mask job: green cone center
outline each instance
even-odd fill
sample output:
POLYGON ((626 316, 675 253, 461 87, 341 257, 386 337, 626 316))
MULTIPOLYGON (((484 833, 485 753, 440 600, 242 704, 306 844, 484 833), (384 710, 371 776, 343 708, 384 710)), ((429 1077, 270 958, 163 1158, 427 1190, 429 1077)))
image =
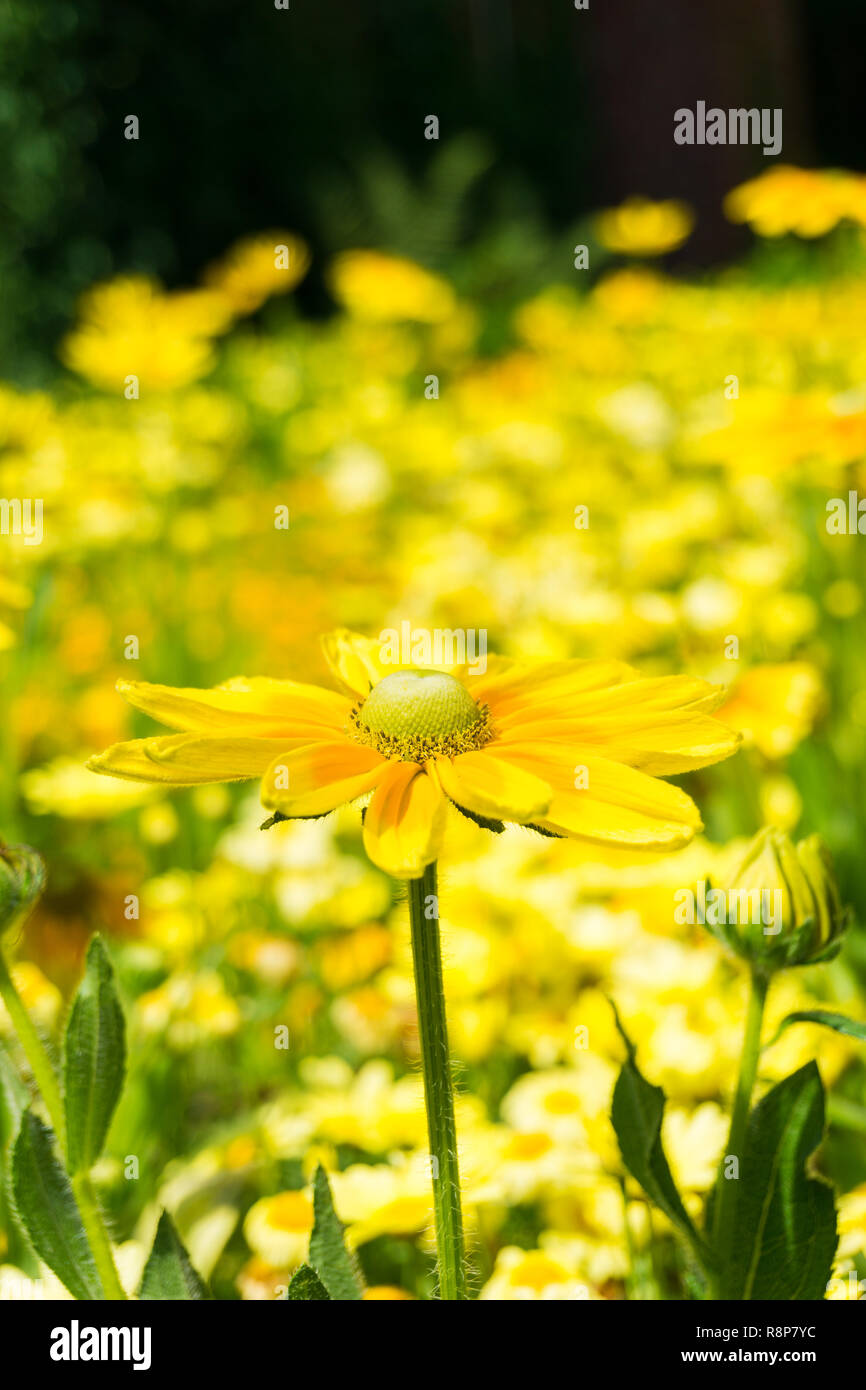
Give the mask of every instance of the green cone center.
POLYGON ((433 671, 414 670, 394 673, 383 678, 370 692, 358 713, 358 723, 373 733, 397 739, 414 738, 434 740, 468 732, 480 724, 482 717, 479 707, 461 682, 447 674, 433 671))

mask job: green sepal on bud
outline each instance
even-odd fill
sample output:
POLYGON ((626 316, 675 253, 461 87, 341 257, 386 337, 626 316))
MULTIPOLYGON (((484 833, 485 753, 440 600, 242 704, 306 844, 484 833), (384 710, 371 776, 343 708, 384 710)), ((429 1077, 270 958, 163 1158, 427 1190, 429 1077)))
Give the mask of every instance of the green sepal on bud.
POLYGON ((45 873, 42 858, 28 846, 5 846, 0 843, 0 935, 4 935, 25 919, 37 901, 44 887, 45 873))
POLYGON ((829 852, 818 834, 795 843, 783 832, 770 826, 753 837, 727 883, 714 885, 723 898, 722 910, 706 916, 707 929, 721 942, 763 974, 794 966, 813 965, 830 959, 838 953, 848 921, 848 912, 843 909, 829 852))

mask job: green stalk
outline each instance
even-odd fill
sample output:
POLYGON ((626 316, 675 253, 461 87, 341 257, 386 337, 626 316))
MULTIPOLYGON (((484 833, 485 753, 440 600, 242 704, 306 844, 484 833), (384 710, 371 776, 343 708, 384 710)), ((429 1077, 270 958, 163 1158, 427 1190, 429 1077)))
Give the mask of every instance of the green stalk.
POLYGON ((65 1113, 59 1085, 55 1071, 44 1045, 19 995, 11 976, 4 952, 0 947, 0 994, 8 1012, 47 1110, 51 1124, 61 1148, 65 1153, 65 1113))
POLYGON ((126 1296, 118 1277, 111 1245, 106 1232, 102 1214, 89 1175, 85 1172, 79 1172, 71 1178, 72 1187, 88 1240, 106 1297, 110 1300, 125 1300, 126 1296))
POLYGON ((410 880, 408 884, 412 945, 422 1069, 433 1176, 434 1215, 438 1255, 439 1295, 442 1300, 460 1300, 466 1298, 466 1279, 453 1091, 448 1044, 440 944, 436 867, 434 862, 426 868, 422 877, 410 880))
POLYGON ((719 1250, 721 1236, 730 1220, 735 1201, 736 1183, 739 1179, 727 1179, 724 1174, 725 1158, 731 1156, 741 1159, 760 1053, 761 1029, 770 978, 753 970, 738 1081, 734 1099, 729 1137, 720 1163, 715 1193, 713 1231, 715 1250, 719 1250))
MULTIPOLYGON (((65 1110, 56 1073, 43 1043, 24 1005, 12 979, 4 953, 0 947, 0 994, 10 1016, 49 1116, 50 1121, 62 1153, 66 1152, 65 1110)), ((81 1172, 70 1179, 83 1224, 107 1299, 125 1299, 126 1295, 119 1281, 110 1244, 99 1207, 88 1174, 81 1172)))

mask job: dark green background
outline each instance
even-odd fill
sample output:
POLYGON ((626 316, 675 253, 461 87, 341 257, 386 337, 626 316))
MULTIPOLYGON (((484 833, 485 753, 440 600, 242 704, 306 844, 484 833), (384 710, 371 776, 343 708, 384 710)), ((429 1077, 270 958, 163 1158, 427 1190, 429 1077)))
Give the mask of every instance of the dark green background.
POLYGON ((152 270, 171 284, 190 283, 204 265, 241 234, 278 225, 300 230, 320 255, 300 298, 306 313, 328 311, 319 269, 326 254, 344 245, 375 244, 406 252, 471 282, 474 293, 500 296, 546 276, 565 236, 588 210, 632 193, 690 198, 701 216, 687 255, 697 263, 723 259, 741 247, 743 234, 726 226, 718 209, 725 189, 766 164, 753 149, 682 150, 672 144, 672 111, 681 104, 783 105, 786 161, 861 167, 866 111, 866 9, 861 0, 731 0, 708 7, 691 0, 590 0, 589 12, 576 12, 570 0, 294 0, 287 12, 259 0, 0 0, 0 375, 28 382, 44 376, 81 288, 127 268, 152 270), (439 144, 423 139, 424 116, 432 112, 442 121, 439 144), (131 112, 141 119, 139 142, 124 140, 123 120, 131 112), (464 242, 476 248, 469 258, 455 254, 464 242))

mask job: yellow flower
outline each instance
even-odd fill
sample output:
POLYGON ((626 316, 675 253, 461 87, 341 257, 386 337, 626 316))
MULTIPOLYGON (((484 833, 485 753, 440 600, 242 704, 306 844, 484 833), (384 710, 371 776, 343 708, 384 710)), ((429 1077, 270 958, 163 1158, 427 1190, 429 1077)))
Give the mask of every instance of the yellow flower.
POLYGON ((456 307, 456 299, 452 289, 445 281, 409 260, 375 251, 353 250, 343 253, 335 259, 330 272, 331 287, 335 296, 349 312, 358 318, 374 322, 386 322, 406 320, 434 324, 440 323, 452 315, 456 307))
POLYGON ((580 1275, 570 1262, 557 1258, 543 1250, 529 1251, 510 1245, 499 1251, 493 1273, 479 1294, 479 1299, 486 1301, 564 1301, 597 1300, 599 1296, 580 1275))
POLYGON ((244 1221, 244 1235, 252 1251, 273 1268, 284 1268, 298 1265, 306 1259, 314 1221, 313 1202, 308 1192, 291 1190, 260 1199, 250 1209, 244 1221))
POLYGON ((286 293, 295 287, 305 275, 310 263, 309 249, 300 238, 284 231, 271 231, 244 239, 235 244, 220 261, 209 267, 204 276, 205 283, 226 298, 236 313, 244 314, 252 313, 272 295, 286 293))
POLYGON ((816 668, 806 661, 756 666, 746 673, 737 683, 720 713, 725 722, 743 734, 746 742, 754 744, 766 758, 786 757, 809 733, 824 703, 824 691, 820 675, 816 668))
POLYGON ((127 277, 94 287, 83 297, 81 305, 82 321, 65 340, 62 353, 65 364, 100 387, 120 393, 128 376, 139 377, 140 390, 168 390, 188 384, 210 369, 212 362, 211 339, 227 329, 233 316, 230 304, 221 294, 205 290, 167 294, 154 282, 144 277, 127 277))
POLYGON ((353 697, 291 681, 240 678, 212 690, 180 689, 122 681, 117 687, 133 705, 181 732, 118 744, 90 760, 91 769, 118 777, 177 785, 261 777, 263 805, 282 818, 316 817, 372 793, 364 820, 364 843, 371 861, 397 878, 416 878, 438 857, 448 804, 497 832, 509 821, 551 834, 625 846, 668 850, 685 845, 702 826, 697 808, 684 791, 658 778, 715 762, 734 752, 739 736, 710 716, 723 697, 722 689, 688 676, 644 678, 619 661, 568 660, 532 666, 490 657, 483 673, 472 673, 471 663, 436 669, 391 664, 383 644, 341 630, 326 641, 325 651, 333 670, 353 697))
POLYGON ((862 221, 864 179, 841 171, 809 170, 778 164, 758 177, 738 186, 727 195, 724 204, 725 212, 730 221, 748 223, 757 234, 764 237, 777 237, 789 232, 808 238, 822 237, 846 217, 862 221))
POLYGON ((618 207, 602 211, 595 218, 595 228, 598 239, 606 249, 618 254, 644 256, 657 256, 678 248, 688 238, 694 224, 693 214, 685 204, 674 200, 656 202, 633 196, 618 207))

